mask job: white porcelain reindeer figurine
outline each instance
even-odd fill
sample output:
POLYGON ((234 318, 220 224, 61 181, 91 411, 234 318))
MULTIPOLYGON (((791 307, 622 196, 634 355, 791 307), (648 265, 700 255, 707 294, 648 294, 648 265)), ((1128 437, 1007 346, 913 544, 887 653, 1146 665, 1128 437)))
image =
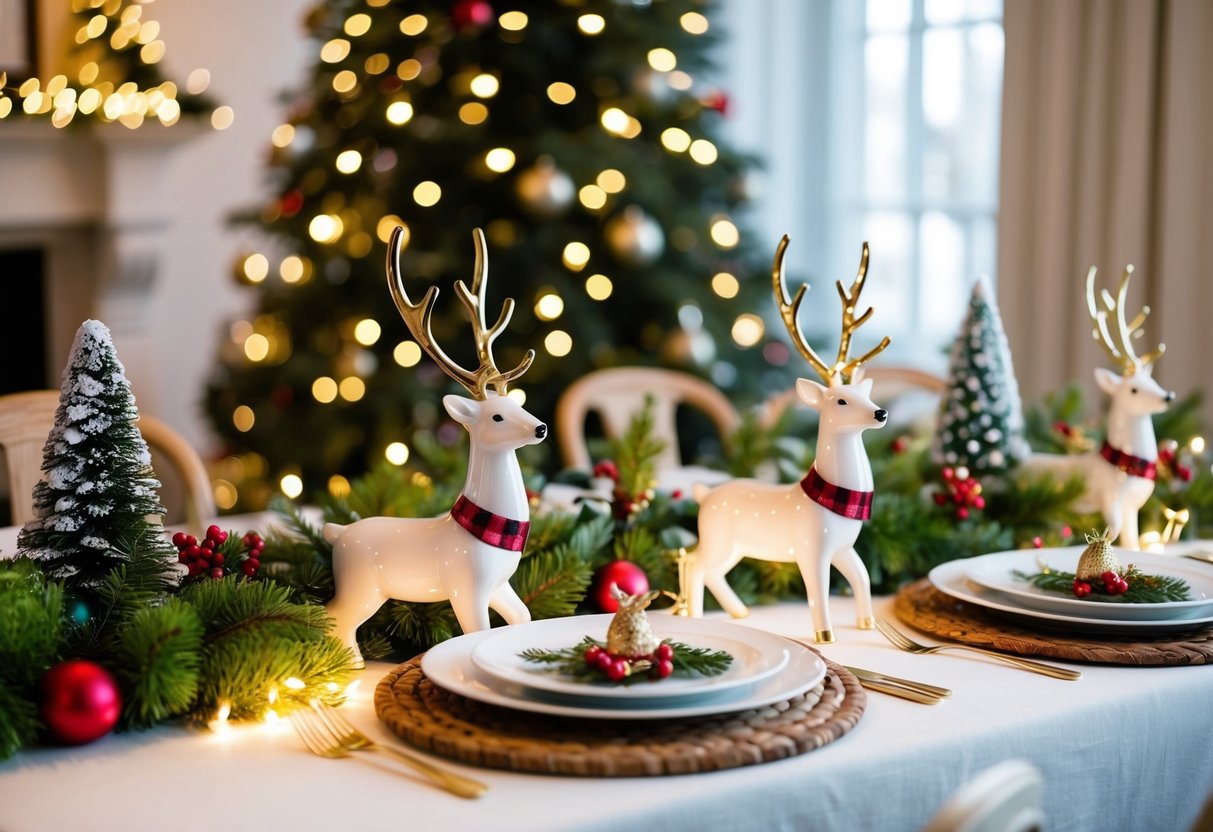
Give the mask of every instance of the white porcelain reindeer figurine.
POLYGON ((490 606, 510 624, 529 622, 531 613, 508 582, 519 564, 530 526, 528 500, 516 454, 518 448, 543 441, 548 427, 506 395, 507 385, 525 373, 535 356, 531 349, 514 369, 501 373, 492 354, 493 341, 503 331, 513 314, 514 300, 508 299, 495 325, 487 328, 484 311, 487 270, 483 232, 475 229, 476 264, 471 291, 459 280, 454 291, 470 314, 480 366, 471 372, 451 360, 433 338, 430 321, 438 288, 431 285, 419 304, 411 303, 402 283, 399 261, 401 228, 391 234, 387 260, 388 285, 400 314, 419 345, 449 375, 466 388, 473 399, 448 394, 442 401, 450 416, 464 426, 470 435, 469 461, 464 490, 449 513, 435 518, 371 517, 346 525, 327 523, 323 529, 324 538, 333 544, 333 566, 336 594, 326 608, 335 621, 335 635, 354 651, 357 662, 362 663, 355 632, 388 599, 415 602, 449 601, 464 633, 488 629, 490 606))
POLYGON ((1095 288, 1096 268, 1092 266, 1087 275, 1086 296, 1093 334, 1122 372, 1118 373, 1101 367, 1094 370, 1096 383, 1109 397, 1106 438, 1100 450, 1082 454, 1031 454, 1023 465, 1027 471, 1052 471, 1060 480, 1079 473, 1087 484, 1077 508, 1101 512, 1113 540, 1124 548, 1139 549, 1138 513, 1154 491, 1158 450, 1151 415, 1165 411, 1176 393, 1163 389, 1152 377, 1152 365, 1165 351, 1164 343, 1140 358, 1134 352, 1132 340, 1141 335, 1141 328, 1150 311, 1148 305, 1129 322, 1125 310, 1127 290, 1134 267, 1125 267, 1115 299, 1104 289, 1097 296, 1095 288))
POLYGON ((828 607, 830 569, 833 564, 847 580, 856 600, 858 627, 869 629, 874 626, 868 571, 853 547, 865 519, 869 518, 873 491, 872 469, 861 436, 866 429, 884 427, 888 413, 871 402, 871 380, 861 380, 862 366, 889 345, 888 336, 860 358, 848 358, 852 333, 872 315, 871 308, 856 318, 856 305, 866 277, 870 250, 865 242, 858 274, 849 291, 840 281, 836 284, 843 308, 840 344, 835 364, 827 366, 806 342, 797 318, 808 285, 802 285, 793 300, 789 298, 783 274, 783 259, 789 240, 785 235, 778 246, 772 273, 773 288, 785 326, 802 355, 826 383, 799 378, 795 387, 801 399, 820 413, 816 458, 807 475, 798 484, 778 485, 747 479, 734 480, 711 489, 699 488, 699 544, 689 562, 688 581, 692 616, 702 615, 704 585, 733 617, 742 617, 749 612, 725 579, 728 572, 744 557, 797 564, 805 582, 816 642, 834 642, 828 607))

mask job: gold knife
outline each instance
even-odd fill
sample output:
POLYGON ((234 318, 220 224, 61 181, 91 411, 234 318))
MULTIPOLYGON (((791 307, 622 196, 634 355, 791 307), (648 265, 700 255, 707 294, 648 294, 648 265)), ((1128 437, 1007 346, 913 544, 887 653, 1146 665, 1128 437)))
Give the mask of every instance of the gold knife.
POLYGON ((860 676, 856 676, 862 686, 868 689, 923 704, 931 705, 938 704, 943 701, 941 697, 925 693, 909 688, 878 681, 860 676))
POLYGON ((953 694, 950 689, 880 673, 866 669, 849 666, 843 666, 850 672, 861 680, 865 678, 874 682, 892 684, 921 692, 925 694, 945 699, 953 694))

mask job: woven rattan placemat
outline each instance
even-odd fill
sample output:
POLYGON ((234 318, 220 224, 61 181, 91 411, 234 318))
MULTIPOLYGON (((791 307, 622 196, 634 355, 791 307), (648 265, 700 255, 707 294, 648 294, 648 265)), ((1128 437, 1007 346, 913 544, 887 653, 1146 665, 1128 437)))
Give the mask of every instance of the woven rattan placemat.
POLYGON ((1000 615, 952 597, 936 589, 927 577, 901 589, 894 598, 894 613, 905 623, 918 630, 944 640, 991 648, 1011 654, 1120 665, 1163 666, 1213 664, 1213 626, 1189 632, 1161 634, 1155 637, 1121 636, 1036 629, 1024 623, 1024 619, 1000 615))
POLYGON ((866 694, 852 674, 827 660, 827 675, 818 686, 794 698, 765 707, 730 714, 670 720, 601 720, 551 716, 489 705, 450 692, 432 683, 421 670, 419 656, 394 668, 378 683, 374 698, 376 713, 391 730, 409 743, 449 759, 480 766, 513 771, 574 776, 625 777, 698 773, 765 763, 806 753, 837 740, 857 724, 866 706, 866 694))

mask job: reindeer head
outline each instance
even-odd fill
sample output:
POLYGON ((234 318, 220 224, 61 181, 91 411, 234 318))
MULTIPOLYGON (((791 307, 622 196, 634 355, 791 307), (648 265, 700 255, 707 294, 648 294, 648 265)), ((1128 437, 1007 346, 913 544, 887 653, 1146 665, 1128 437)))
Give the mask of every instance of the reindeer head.
POLYGON ((797 379, 797 392, 803 402, 819 412, 821 429, 835 433, 856 433, 871 428, 881 428, 887 423, 887 410, 877 407, 870 398, 872 381, 862 379, 862 366, 888 346, 891 340, 886 336, 877 346, 858 358, 848 358, 852 335, 873 313, 871 306, 857 318, 854 311, 865 281, 869 257, 868 244, 864 242, 858 275, 849 290, 838 280, 835 286, 842 302, 843 316, 839 350, 833 366, 826 365, 807 342, 799 325, 799 310, 808 288, 807 283, 800 286, 794 299, 789 297, 784 276, 783 261, 789 239, 786 234, 779 243, 772 272, 773 288, 783 321, 794 343, 802 355, 823 379, 825 385, 806 378, 797 379))
POLYGON ((1114 407, 1127 415, 1146 415, 1165 411, 1176 394, 1164 389, 1152 377, 1152 365, 1165 351, 1165 345, 1160 343, 1156 349, 1141 357, 1136 356, 1131 340, 1141 337, 1143 324, 1151 310, 1146 305, 1131 321, 1127 321, 1125 307, 1128 285, 1134 266, 1128 265, 1123 272, 1116 297, 1102 289, 1097 297, 1095 289, 1096 267, 1091 267, 1088 273, 1086 294, 1089 313, 1093 324, 1093 336, 1105 349, 1114 363, 1120 366, 1120 374, 1104 368, 1095 368, 1095 379, 1100 388, 1109 396, 1114 407), (1109 324, 1109 315, 1113 316, 1114 328, 1109 324))
POLYGON ((478 444, 487 451, 506 451, 541 442, 547 435, 547 426, 524 409, 514 399, 490 392, 482 401, 449 394, 443 398, 444 407, 453 419, 463 425, 478 444))
POLYGON ((433 308, 439 289, 430 285, 419 304, 411 302, 404 287, 399 263, 402 229, 398 226, 391 234, 388 248, 387 269, 389 288, 398 310, 420 347, 452 378, 461 384, 472 395, 471 399, 455 395, 444 396, 443 403, 450 416, 463 425, 480 445, 488 450, 511 450, 544 440, 547 433, 547 426, 523 409, 519 403, 506 395, 508 383, 518 378, 529 368, 535 357, 535 350, 529 350, 514 369, 504 372, 498 370, 492 350, 493 342, 509 323, 514 309, 514 299, 507 299, 496 323, 491 327, 487 327, 484 310, 487 275, 487 262, 483 232, 477 228, 473 235, 476 254, 475 270, 471 291, 462 280, 456 282, 454 290, 470 315, 479 364, 475 371, 468 370, 453 361, 434 340, 431 328, 433 308))

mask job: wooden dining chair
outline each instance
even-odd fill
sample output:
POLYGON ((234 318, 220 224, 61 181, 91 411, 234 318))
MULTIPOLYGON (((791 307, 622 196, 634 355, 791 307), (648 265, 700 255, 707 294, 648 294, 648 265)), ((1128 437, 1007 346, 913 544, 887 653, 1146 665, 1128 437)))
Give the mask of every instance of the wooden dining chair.
MULTIPOLYGON (((42 466, 45 443, 52 428, 61 391, 48 389, 0 395, 0 444, 7 467, 7 481, 12 525, 22 525, 33 517, 33 489, 43 475, 42 466)), ((170 510, 166 523, 182 518, 190 531, 200 536, 217 515, 209 474, 199 454, 183 437, 161 420, 144 413, 139 415, 138 426, 151 452, 153 467, 165 490, 160 496, 170 510), (165 498, 175 490, 180 494, 180 502, 165 498)))
POLYGON ((1042 799, 1043 778, 1036 766, 1024 759, 1013 758, 994 765, 982 771, 955 791, 935 813, 921 832, 1041 832, 1045 822, 1042 799))
POLYGON ((607 439, 618 438, 626 432, 635 414, 643 408, 648 395, 653 397, 654 435, 666 444, 657 462, 659 478, 669 485, 681 487, 697 479, 722 480, 728 475, 684 463, 678 434, 677 413, 681 406, 693 407, 705 414, 719 435, 722 447, 727 450, 741 420, 737 409, 724 393, 704 379, 682 371, 652 367, 626 366, 594 371, 577 380, 561 395, 556 408, 557 440, 565 467, 589 470, 593 465, 586 430, 588 416, 593 411, 600 419, 607 439))

